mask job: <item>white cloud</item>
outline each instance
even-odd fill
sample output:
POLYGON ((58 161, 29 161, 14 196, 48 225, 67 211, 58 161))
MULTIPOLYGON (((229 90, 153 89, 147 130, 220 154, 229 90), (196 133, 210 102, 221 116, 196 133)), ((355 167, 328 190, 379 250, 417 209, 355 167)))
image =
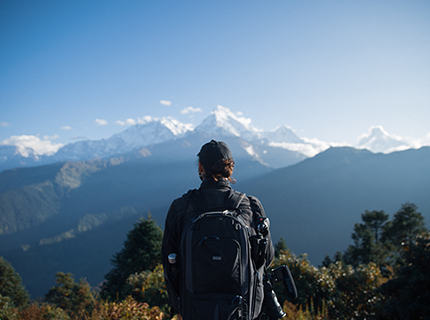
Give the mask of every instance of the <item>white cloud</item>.
POLYGON ((424 146, 430 146, 430 133, 428 133, 424 138, 420 139, 419 138, 405 137, 404 140, 409 146, 415 149, 418 149, 424 146))
POLYGON ((49 136, 45 135, 43 138, 43 140, 55 140, 61 137, 59 135, 49 136))
POLYGON ((343 143, 326 142, 315 139, 301 138, 305 143, 298 143, 276 142, 272 142, 268 145, 275 147, 280 147, 288 150, 300 152, 308 157, 312 157, 326 150, 331 147, 347 146, 347 144, 343 143))
MULTIPOLYGON (((4 145, 15 146, 18 148, 18 151, 22 156, 27 157, 31 154, 38 155, 51 155, 57 152, 64 144, 58 143, 52 143, 50 139, 46 136, 43 141, 39 137, 31 135, 22 135, 20 136, 12 136, 0 142, 0 145, 4 145)), ((55 138, 59 136, 54 136, 55 138)))
POLYGON ((423 145, 428 145, 426 146, 430 145, 430 131, 423 140, 423 145))
POLYGON ((167 106, 171 106, 172 102, 171 104, 171 101, 167 100, 162 100, 161 99, 160 104, 167 106))
POLYGON ((70 126, 62 126, 61 129, 64 130, 72 130, 72 127, 70 126))
POLYGON ((108 123, 106 120, 102 119, 96 119, 95 121, 96 125, 100 126, 107 125, 108 123))
POLYGON ((0 125, 0 127, 7 127, 11 126, 11 124, 6 122, 1 122, 0 125))
POLYGON ((145 116, 141 118, 139 118, 137 119, 137 123, 140 124, 144 124, 154 121, 159 119, 153 118, 150 116, 145 116))
POLYGON ((117 124, 122 126, 129 125, 135 125, 137 123, 136 120, 132 119, 133 118, 129 118, 124 121, 119 120, 115 122, 117 124))
POLYGON ((202 112, 202 109, 200 108, 194 108, 190 106, 186 108, 185 107, 182 111, 181 109, 181 114, 186 114, 191 113, 202 112))

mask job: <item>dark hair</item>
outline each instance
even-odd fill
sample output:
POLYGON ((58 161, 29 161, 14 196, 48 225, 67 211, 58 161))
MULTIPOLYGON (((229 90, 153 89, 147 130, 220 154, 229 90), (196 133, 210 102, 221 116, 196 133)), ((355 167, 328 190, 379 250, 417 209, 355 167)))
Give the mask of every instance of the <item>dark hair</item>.
POLYGON ((209 171, 205 172, 205 178, 212 178, 216 181, 217 181, 222 178, 225 178, 232 183, 236 182, 234 178, 231 177, 233 170, 235 162, 233 158, 229 158, 231 159, 222 159, 215 163, 209 171))

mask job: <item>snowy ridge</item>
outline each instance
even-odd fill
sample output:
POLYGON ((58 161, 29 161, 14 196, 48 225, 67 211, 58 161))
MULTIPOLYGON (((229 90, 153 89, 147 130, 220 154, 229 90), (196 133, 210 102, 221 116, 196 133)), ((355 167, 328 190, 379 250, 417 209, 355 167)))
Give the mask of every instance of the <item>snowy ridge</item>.
POLYGON ((97 157, 104 158, 117 154, 129 152, 135 149, 155 144, 165 142, 180 137, 184 134, 192 129, 191 125, 183 124, 176 120, 170 117, 162 118, 153 118, 148 116, 141 119, 139 123, 109 138, 96 141, 81 141, 69 144, 59 150, 55 156, 59 161, 65 158, 72 160, 80 160, 97 157))
MULTIPOLYGON (((238 138, 243 141, 242 148, 254 159, 274 167, 279 167, 297 162, 307 157, 311 157, 331 147, 351 145, 327 142, 297 136, 293 129, 287 126, 280 126, 271 131, 263 131, 253 126, 251 119, 245 117, 240 113, 235 114, 228 108, 218 105, 204 121, 194 129, 192 125, 182 123, 172 117, 156 118, 149 116, 141 118, 127 129, 114 135, 107 139, 79 141, 65 145, 51 143, 48 136, 41 139, 35 136, 14 136, 0 142, 0 171, 20 166, 29 166, 70 160, 74 161, 85 160, 96 157, 104 158, 132 151, 136 149, 185 137, 189 134, 198 134, 203 133, 207 136, 213 136, 217 139, 228 138, 238 138)), ((378 152, 388 153, 413 148, 418 148, 423 145, 430 145, 430 133, 423 141, 410 140, 395 136, 388 133, 380 126, 372 126, 368 132, 360 136, 358 144, 352 147, 378 152)))

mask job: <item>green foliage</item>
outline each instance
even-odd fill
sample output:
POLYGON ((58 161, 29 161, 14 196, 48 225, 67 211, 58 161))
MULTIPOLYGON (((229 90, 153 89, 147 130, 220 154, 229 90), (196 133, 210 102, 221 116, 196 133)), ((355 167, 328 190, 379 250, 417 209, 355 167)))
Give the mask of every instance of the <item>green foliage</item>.
POLYGON ((322 260, 322 265, 318 267, 328 267, 332 264, 337 262, 341 262, 345 264, 344 257, 343 253, 341 251, 337 251, 334 256, 334 260, 333 260, 328 256, 330 255, 326 255, 323 261, 322 260))
MULTIPOLYGON (((298 292, 298 299, 294 302, 303 308, 310 305, 314 305, 316 310, 322 307, 323 301, 327 299, 331 291, 335 290, 335 281, 325 272, 321 272, 321 270, 311 265, 306 255, 298 257, 288 250, 281 253, 278 259, 275 260, 273 266, 275 268, 282 265, 287 265, 292 273, 298 292)), ((280 284, 275 284, 274 289, 280 303, 282 304, 289 299, 284 287, 280 284)))
POLYGON ((47 304, 33 304, 21 311, 16 310, 12 318, 0 318, 3 320, 117 320, 121 319, 136 320, 160 320, 165 319, 164 315, 158 307, 153 307, 151 308, 145 303, 138 302, 131 297, 127 297, 126 299, 120 302, 109 302, 101 300, 96 300, 94 306, 91 310, 83 311, 78 314, 68 315, 63 309, 47 304))
POLYGON ((380 265, 386 264, 389 253, 389 249, 386 243, 382 242, 383 235, 383 231, 386 226, 389 216, 382 211, 373 211, 371 212, 366 210, 364 214, 362 214, 362 219, 363 223, 354 225, 354 231, 351 238, 354 240, 354 245, 349 246, 344 257, 345 262, 354 266, 358 266, 360 264, 366 264, 370 262, 374 262, 380 265))
POLYGON ((78 314, 82 312, 91 310, 94 306, 95 299, 88 283, 81 279, 78 285, 74 280, 74 279, 70 273, 65 274, 65 273, 60 272, 56 274, 56 281, 57 285, 51 288, 47 294, 45 295, 46 301, 66 311, 70 314, 78 314))
POLYGON ((109 273, 104 276, 106 280, 102 286, 101 295, 103 298, 112 300, 119 299, 123 299, 128 295, 126 283, 130 275, 139 273, 143 271, 155 269, 156 265, 161 264, 161 249, 163 233, 162 229, 156 225, 155 221, 148 217, 148 219, 141 218, 139 222, 134 224, 134 228, 128 234, 122 250, 114 256, 111 263, 115 266, 109 273))
POLYGON ((331 292, 330 299, 332 306, 330 313, 333 318, 364 319, 375 318, 379 313, 378 308, 379 304, 383 297, 378 290, 381 284, 387 280, 381 274, 379 266, 371 262, 366 265, 360 265, 355 268, 349 265, 344 265, 340 262, 331 265, 328 269, 328 274, 336 281, 336 290, 331 292))
POLYGON ((159 263, 152 272, 150 271, 144 271, 138 274, 131 274, 127 280, 127 284, 128 290, 133 298, 137 301, 141 302, 145 302, 149 304, 149 306, 158 306, 165 313, 169 312, 169 307, 168 305, 169 301, 167 292, 164 280, 164 275, 163 266, 159 263))
MULTIPOLYGON (((305 255, 300 257, 294 255, 289 251, 284 251, 274 263, 274 267, 286 264, 290 269, 295 281, 298 291, 299 298, 295 303, 303 310, 308 310, 309 316, 316 317, 321 314, 327 313, 331 319, 365 319, 378 315, 378 303, 381 301, 382 297, 378 290, 379 286, 386 280, 380 272, 379 268, 376 264, 371 263, 354 268, 350 265, 345 265, 340 261, 331 264, 327 267, 316 268, 310 264, 305 255)), ((276 284, 275 291, 281 303, 289 299, 282 285, 276 284)))
POLYGON ((411 246, 415 240, 416 236, 427 231, 424 222, 424 218, 421 213, 417 211, 418 207, 414 204, 408 202, 403 204, 401 208, 394 216, 393 221, 386 226, 383 237, 394 247, 393 254, 395 261, 399 264, 404 264, 404 260, 402 258, 402 247, 404 244, 411 246))
POLYGON ((288 249, 285 241, 283 237, 280 237, 279 241, 275 244, 275 257, 279 257, 279 255, 283 252, 281 251, 286 251, 288 249))
POLYGON ((130 320, 160 320, 165 319, 164 315, 158 307, 154 307, 150 308, 147 303, 138 302, 129 296, 124 300, 120 302, 107 302, 99 301, 96 305, 94 309, 85 319, 92 320, 115 320, 119 319, 130 320))
MULTIPOLYGON (((296 256, 287 248, 283 238, 275 245, 277 252, 273 268, 286 264, 289 268, 295 280, 299 295, 298 301, 290 301, 282 284, 275 284, 274 289, 286 314, 285 319, 319 320, 338 319, 354 319, 358 320, 371 319, 387 320, 407 319, 426 319, 430 313, 430 233, 417 234, 424 229, 422 218, 415 205, 407 203, 397 212, 392 222, 388 221, 388 216, 382 211, 366 211, 362 216, 363 223, 355 225, 353 237, 355 246, 344 255, 338 251, 332 261, 327 255, 319 269, 311 265, 306 255, 296 256), (394 266, 387 266, 387 253, 392 254, 389 250, 399 251, 399 259, 404 263, 394 266), (345 257, 354 261, 354 265, 344 263, 345 257), (402 245, 398 248, 393 244, 402 241, 402 245)), ((115 276, 126 278, 122 283, 116 282, 109 283, 108 277, 102 289, 106 295, 105 298, 119 297, 117 301, 96 299, 88 284, 83 280, 76 284, 70 274, 57 273, 56 286, 52 288, 46 296, 47 303, 30 305, 24 308, 13 301, 14 295, 0 293, 0 319, 11 320, 43 320, 48 319, 71 320, 90 320, 139 319, 162 320, 168 311, 168 298, 164 282, 163 269, 159 262, 161 249, 162 231, 150 217, 146 219, 141 219, 128 234, 123 250, 113 257, 114 269, 109 273, 111 281, 116 281, 115 276), (107 291, 114 289, 119 291, 107 291)), ((0 269, 4 268, 10 271, 0 273, 2 277, 15 279, 13 270, 9 264, 1 258, 0 269)))
POLYGON ((300 306, 295 305, 289 301, 285 301, 283 305, 283 309, 286 314, 282 319, 287 320, 326 320, 330 319, 328 314, 328 310, 325 303, 323 303, 323 307, 318 310, 318 313, 314 311, 316 310, 313 304, 307 305, 304 309, 300 306))
POLYGON ((9 297, 0 295, 0 319, 5 320, 18 320, 17 314, 17 310, 14 306, 14 304, 11 298, 9 297))
POLYGON ((408 241, 402 248, 402 255, 407 265, 400 267, 396 277, 390 280, 381 286, 381 292, 386 296, 386 300, 383 306, 384 319, 400 319, 404 320, 421 319, 429 319, 430 311, 430 233, 426 233, 416 237, 414 241, 408 241))
MULTIPOLYGON (((346 251, 343 258, 345 262, 356 267, 361 264, 365 264, 373 262, 380 266, 388 265, 395 266, 399 264, 404 264, 400 251, 403 243, 411 244, 411 241, 419 234, 427 230, 424 226, 424 217, 417 211, 418 207, 414 204, 409 202, 402 205, 401 209, 395 214, 392 221, 387 220, 389 216, 382 211, 366 211, 362 216, 363 223, 355 224, 352 238, 355 244, 349 246, 346 251)), ((328 260, 323 262, 323 265, 327 265, 328 260)))
POLYGON ((6 309, 8 306, 17 307, 25 307, 29 300, 29 296, 27 292, 22 284, 22 280, 18 273, 16 273, 14 269, 10 263, 1 257, 0 258, 0 295, 2 298, 2 303, 6 309))
POLYGON ((24 309, 17 314, 17 319, 22 320, 69 320, 71 319, 67 312, 60 308, 55 306, 43 303, 44 304, 32 304, 25 309, 24 309))

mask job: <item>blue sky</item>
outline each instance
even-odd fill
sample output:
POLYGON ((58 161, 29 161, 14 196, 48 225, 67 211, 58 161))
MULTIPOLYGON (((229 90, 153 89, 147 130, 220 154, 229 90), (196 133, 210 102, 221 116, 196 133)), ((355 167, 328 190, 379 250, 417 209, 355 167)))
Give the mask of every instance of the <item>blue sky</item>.
POLYGON ((252 119, 255 127, 269 131, 282 124, 293 128, 300 137, 316 138, 322 141, 356 143, 358 137, 374 125, 380 125, 391 134, 418 139, 430 138, 430 0, 389 1, 291 1, 149 1, 43 0, 39 1, 0 0, 0 141, 9 141, 12 136, 33 136, 52 144, 65 144, 81 139, 102 139, 127 128, 119 123, 148 116, 157 117, 171 116, 182 122, 197 125, 219 104, 252 119))

